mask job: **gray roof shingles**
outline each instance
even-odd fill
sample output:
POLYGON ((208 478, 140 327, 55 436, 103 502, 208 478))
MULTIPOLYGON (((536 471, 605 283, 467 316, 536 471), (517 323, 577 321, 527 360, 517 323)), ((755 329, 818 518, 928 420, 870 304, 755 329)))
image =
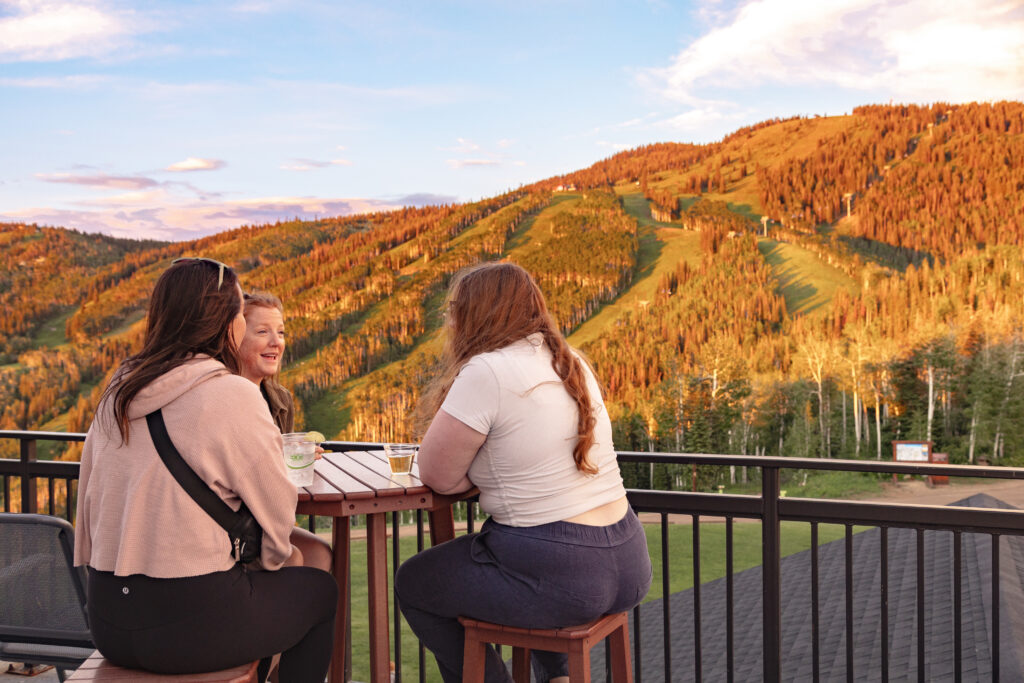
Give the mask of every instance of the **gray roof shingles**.
MULTIPOLYGON (((961 666, 964 681, 992 681, 992 557, 990 536, 965 532, 961 535, 962 579, 962 620, 961 666)), ((924 591, 925 681, 954 681, 954 604, 953 534, 949 531, 924 531, 925 586, 924 591)), ((889 681, 918 681, 917 566, 917 532, 913 529, 888 529, 889 656, 889 681)), ((882 681, 881 608, 881 529, 875 528, 853 535, 853 653, 855 681, 882 681)), ((782 558, 782 680, 799 682, 812 681, 811 550, 782 558)), ((821 681, 847 681, 845 538, 819 546, 819 672, 821 681)), ((1000 539, 1000 672, 1002 681, 1024 681, 1024 538, 1005 536, 1000 539)), ((734 574, 734 681, 742 683, 762 680, 761 626, 762 616, 761 567, 734 574)), ((726 578, 701 585, 702 681, 727 681, 726 628, 726 578)), ((694 681, 693 590, 670 595, 671 629, 671 682, 694 681)), ((666 681, 663 642, 663 602, 659 598, 640 608, 641 681, 652 682, 666 681)), ((983 493, 952 504, 980 508, 1016 509, 983 493)), ((604 681, 604 649, 601 645, 592 651, 593 681, 604 681)), ((636 625, 631 621, 631 637, 636 637, 636 625)))

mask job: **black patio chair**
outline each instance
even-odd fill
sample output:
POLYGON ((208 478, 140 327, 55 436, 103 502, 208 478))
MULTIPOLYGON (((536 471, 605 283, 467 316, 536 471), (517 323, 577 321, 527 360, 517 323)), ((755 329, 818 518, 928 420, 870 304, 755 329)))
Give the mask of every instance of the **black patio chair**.
POLYGON ((65 671, 78 668, 95 649, 89 631, 85 608, 85 570, 73 566, 73 528, 66 520, 45 515, 14 513, 0 513, 0 660, 30 664, 49 664, 55 667, 60 681, 64 681, 65 671))

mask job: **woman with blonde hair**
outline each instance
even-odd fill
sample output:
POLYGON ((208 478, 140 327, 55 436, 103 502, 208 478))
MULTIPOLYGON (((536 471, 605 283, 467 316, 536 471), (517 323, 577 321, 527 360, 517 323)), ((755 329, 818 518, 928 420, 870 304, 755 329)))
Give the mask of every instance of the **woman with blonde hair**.
POLYGON ((271 413, 272 418, 282 433, 288 433, 294 431, 294 403, 291 393, 279 383, 278 376, 282 366, 285 342, 284 308, 280 299, 275 295, 261 291, 251 291, 244 294, 244 315, 247 323, 246 332, 239 349, 241 365, 240 374, 258 385, 271 413))
MULTIPOLYGON (((241 375, 258 386, 274 421, 281 433, 289 433, 294 431, 294 404, 291 392, 277 381, 282 364, 286 341, 283 304, 278 297, 267 292, 254 291, 245 293, 243 313, 246 321, 246 332, 239 346, 239 370, 241 375)), ((301 552, 301 564, 330 572, 333 558, 329 544, 315 534, 294 526, 289 541, 301 552)))
MULTIPOLYGON (((400 608, 419 639, 433 652, 445 682, 461 680, 464 633, 456 618, 462 616, 519 627, 545 628, 574 625, 636 606, 650 588, 651 568, 643 529, 627 501, 612 442, 611 426, 595 376, 587 363, 568 345, 549 312, 540 289, 526 271, 513 263, 486 263, 458 273, 447 296, 446 340, 441 372, 428 387, 418 408, 420 423, 427 425, 418 458, 422 481, 441 493, 454 493, 478 486, 481 508, 491 515, 480 530, 417 554, 402 565, 395 580, 400 608)), ((539 681, 563 681, 568 674, 565 654, 534 652, 533 667, 539 681)), ((509 674, 493 648, 487 650, 486 681, 509 681, 509 674)))

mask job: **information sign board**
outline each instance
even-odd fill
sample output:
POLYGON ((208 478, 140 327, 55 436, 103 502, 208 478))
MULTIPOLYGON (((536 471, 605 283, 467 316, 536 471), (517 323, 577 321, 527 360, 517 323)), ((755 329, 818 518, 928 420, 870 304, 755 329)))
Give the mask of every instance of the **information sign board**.
MULTIPOLYGON (((893 441, 893 460, 897 462, 909 462, 926 463, 930 462, 932 441, 893 441)), ((893 475, 893 482, 896 483, 897 477, 895 473, 893 475)))
POLYGON ((931 449, 932 442, 908 441, 893 441, 893 460, 899 462, 919 462, 926 463, 930 461, 931 449))

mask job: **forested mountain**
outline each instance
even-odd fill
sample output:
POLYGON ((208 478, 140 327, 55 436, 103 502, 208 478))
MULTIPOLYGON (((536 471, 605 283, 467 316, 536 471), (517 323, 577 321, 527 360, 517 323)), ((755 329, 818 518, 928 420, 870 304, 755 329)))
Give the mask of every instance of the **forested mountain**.
POLYGON ((159 259, 161 243, 150 241, 136 241, 81 233, 77 231, 24 225, 0 223, 0 309, 4 312, 0 322, 0 361, 11 360, 20 352, 37 345, 43 323, 62 313, 68 313, 91 299, 102 289, 108 288, 147 262, 159 259))
MULTIPOLYGON (((618 154, 583 169, 480 202, 320 220, 244 227, 192 242, 165 244, 134 242, 58 229, 13 225, 0 227, 0 299, 4 312, 0 336, 0 428, 84 430, 110 370, 137 344, 146 297, 157 275, 175 255, 202 254, 234 265, 247 288, 272 290, 286 302, 289 351, 283 381, 295 391, 305 425, 339 437, 362 440, 413 439, 408 417, 439 353, 439 303, 454 272, 479 260, 510 259, 531 270, 545 291, 558 322, 592 362, 605 385, 618 448, 833 457, 891 457, 890 440, 931 440, 955 462, 1024 463, 1024 103, 991 104, 861 107, 848 116, 768 120, 708 145, 657 143, 618 154)), ((680 486, 669 469, 655 472, 657 487, 680 486)), ((628 471, 633 483, 647 485, 648 472, 628 471)))

